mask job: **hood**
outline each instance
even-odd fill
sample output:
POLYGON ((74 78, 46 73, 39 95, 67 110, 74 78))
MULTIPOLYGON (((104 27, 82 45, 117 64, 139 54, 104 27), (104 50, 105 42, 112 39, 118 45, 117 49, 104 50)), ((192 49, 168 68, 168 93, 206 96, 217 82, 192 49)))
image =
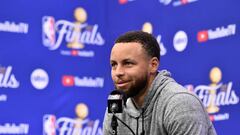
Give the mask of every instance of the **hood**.
POLYGON ((159 71, 159 72, 153 81, 146 96, 145 95, 143 106, 141 109, 139 109, 135 106, 134 101, 130 98, 129 97, 126 103, 126 108, 124 109, 127 113, 128 114, 132 117, 137 118, 141 116, 142 111, 144 111, 144 116, 146 116, 150 114, 154 104, 156 100, 160 94, 162 90, 169 82, 174 81, 170 76, 171 76, 170 72, 169 72, 166 70, 161 70, 163 71, 159 71))

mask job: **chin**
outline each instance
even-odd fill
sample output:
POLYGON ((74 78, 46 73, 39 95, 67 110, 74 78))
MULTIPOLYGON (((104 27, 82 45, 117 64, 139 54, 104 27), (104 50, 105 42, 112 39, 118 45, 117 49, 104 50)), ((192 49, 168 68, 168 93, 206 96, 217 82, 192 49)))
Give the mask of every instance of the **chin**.
POLYGON ((126 93, 128 90, 122 88, 118 88, 116 89, 122 91, 126 93))
POLYGON ((117 90, 119 90, 125 93, 126 94, 128 94, 128 89, 117 88, 117 90))

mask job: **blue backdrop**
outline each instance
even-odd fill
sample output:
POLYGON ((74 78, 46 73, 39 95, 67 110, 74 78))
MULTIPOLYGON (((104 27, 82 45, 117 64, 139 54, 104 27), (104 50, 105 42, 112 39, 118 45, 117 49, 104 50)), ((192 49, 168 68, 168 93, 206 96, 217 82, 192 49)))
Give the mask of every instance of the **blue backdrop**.
POLYGON ((131 30, 142 30, 153 34, 159 42, 161 50, 160 70, 167 69, 172 73, 173 78, 188 89, 196 93, 203 102, 214 124, 219 135, 236 135, 240 134, 239 123, 240 119, 239 114, 240 78, 239 49, 240 37, 239 28, 240 22, 240 2, 236 0, 158 0, 107 0, 103 1, 89 0, 73 1, 60 0, 42 1, 20 0, 2 0, 0 6, 0 134, 59 135, 102 135, 102 125, 108 94, 113 88, 110 72, 109 56, 114 40, 121 34, 131 30))

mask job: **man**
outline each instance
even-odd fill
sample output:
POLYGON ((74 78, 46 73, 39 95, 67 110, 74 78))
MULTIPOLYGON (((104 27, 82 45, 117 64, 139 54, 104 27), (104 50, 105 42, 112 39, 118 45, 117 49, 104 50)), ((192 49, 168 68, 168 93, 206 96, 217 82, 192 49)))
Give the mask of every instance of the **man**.
MULTIPOLYGON (((160 50, 157 40, 150 34, 139 31, 133 31, 124 34, 116 40, 111 52, 110 61, 112 69, 111 70, 112 79, 116 88, 117 89, 123 91, 129 97, 127 101, 126 106, 121 114, 117 114, 117 117, 123 121, 138 135, 141 133, 145 133, 145 135, 215 135, 216 132, 206 112, 204 107, 198 97, 188 91, 172 79, 169 72, 165 70, 161 71, 158 71, 160 60, 160 50)), ((112 114, 106 112, 104 120, 104 130, 103 128, 104 135, 112 135, 113 131, 111 126, 112 114)), ((118 126, 117 130, 119 135, 132 135, 129 129, 124 125, 118 121, 118 126)))

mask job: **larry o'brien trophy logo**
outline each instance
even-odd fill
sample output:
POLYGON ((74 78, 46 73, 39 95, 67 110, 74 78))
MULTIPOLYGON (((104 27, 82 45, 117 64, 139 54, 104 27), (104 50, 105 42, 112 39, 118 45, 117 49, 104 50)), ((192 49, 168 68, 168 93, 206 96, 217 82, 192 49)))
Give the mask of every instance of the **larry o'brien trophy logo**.
POLYGON ((101 34, 98 30, 99 28, 98 24, 90 25, 86 23, 87 17, 87 13, 84 8, 78 7, 80 8, 76 8, 74 12, 74 16, 76 20, 75 22, 71 22, 66 20, 61 20, 55 21, 55 18, 51 16, 44 16, 42 19, 42 37, 43 45, 53 51, 59 49, 59 48, 63 42, 64 38, 66 43, 65 45, 65 49, 60 49, 60 54, 65 55, 71 56, 90 57, 94 57, 94 51, 90 50, 83 49, 86 45, 93 46, 103 46, 105 42, 101 34))
POLYGON ((43 120, 43 135, 103 135, 102 129, 100 126, 99 128, 100 120, 98 119, 94 121, 87 118, 89 111, 87 105, 83 103, 79 103, 76 107, 75 110, 77 118, 72 118, 64 117, 56 118, 56 116, 52 114, 48 114, 44 115, 43 120))
MULTIPOLYGON (((167 50, 164 45, 161 41, 162 36, 160 35, 159 34, 156 38, 156 39, 159 44, 160 50, 161 50, 160 53, 161 57, 162 56, 166 55, 167 51, 167 50)), ((145 22, 142 27, 142 31, 152 34, 153 32, 153 27, 151 23, 149 22, 145 22)))
POLYGON ((209 106, 207 108, 207 112, 210 113, 215 113, 219 111, 219 107, 215 105, 217 104, 215 102, 217 89, 214 89, 221 80, 222 78, 222 74, 220 69, 216 67, 215 67, 211 69, 209 77, 210 77, 211 85, 210 83, 210 87, 213 88, 209 90, 209 96, 210 94, 209 102, 209 106))
POLYGON ((209 74, 211 83, 208 85, 199 85, 195 87, 192 85, 186 85, 186 88, 192 91, 198 95, 198 96, 202 101, 204 105, 205 106, 211 120, 214 121, 228 120, 230 118, 230 114, 227 112, 222 113, 220 110, 221 110, 221 106, 227 106, 234 105, 239 103, 239 98, 236 94, 232 87, 233 87, 233 82, 223 83, 221 82, 222 78, 222 73, 219 67, 213 67, 210 72, 209 74))

